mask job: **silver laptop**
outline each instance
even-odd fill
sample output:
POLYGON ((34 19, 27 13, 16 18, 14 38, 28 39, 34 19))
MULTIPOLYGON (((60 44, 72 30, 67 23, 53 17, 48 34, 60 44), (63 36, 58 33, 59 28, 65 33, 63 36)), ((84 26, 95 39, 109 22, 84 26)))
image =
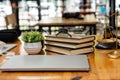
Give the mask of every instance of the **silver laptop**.
POLYGON ((21 55, 23 56, 14 56, 9 59, 6 61, 5 62, 1 67, 0 65, 0 70, 3 71, 89 71, 89 67, 90 69, 88 59, 86 55, 23 55, 25 56, 21 55))

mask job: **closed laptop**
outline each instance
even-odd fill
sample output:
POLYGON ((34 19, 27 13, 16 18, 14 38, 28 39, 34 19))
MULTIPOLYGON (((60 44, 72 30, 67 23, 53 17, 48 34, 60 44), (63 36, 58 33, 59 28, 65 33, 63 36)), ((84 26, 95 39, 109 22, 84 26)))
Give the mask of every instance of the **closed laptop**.
POLYGON ((89 71, 90 68, 89 65, 88 59, 86 55, 23 55, 25 56, 21 55, 21 57, 19 54, 18 56, 14 56, 10 58, 6 61, 4 63, 1 67, 0 65, 0 70, 3 71, 89 71))

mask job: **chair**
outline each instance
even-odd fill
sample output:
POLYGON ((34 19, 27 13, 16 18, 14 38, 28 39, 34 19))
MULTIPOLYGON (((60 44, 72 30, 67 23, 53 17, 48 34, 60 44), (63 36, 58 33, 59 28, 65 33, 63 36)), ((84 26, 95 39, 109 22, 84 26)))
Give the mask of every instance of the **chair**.
POLYGON ((6 28, 7 29, 1 30, 0 31, 0 40, 6 42, 12 42, 16 40, 21 34, 21 32, 18 28, 17 30, 17 26, 15 14, 12 14, 5 16, 6 28), (11 28, 9 28, 9 25, 11 25, 11 28))
POLYGON ((17 26, 15 14, 13 13, 14 14, 6 15, 5 17, 6 27, 8 30, 10 25, 12 28, 12 29, 16 29, 16 25, 17 26))

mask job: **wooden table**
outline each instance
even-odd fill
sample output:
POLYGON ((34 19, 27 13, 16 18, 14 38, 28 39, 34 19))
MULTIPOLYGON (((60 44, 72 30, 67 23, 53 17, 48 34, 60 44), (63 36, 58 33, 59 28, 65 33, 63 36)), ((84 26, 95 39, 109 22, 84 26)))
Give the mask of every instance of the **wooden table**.
MULTIPOLYGON (((120 80, 120 58, 116 59, 112 59, 107 56, 108 53, 114 50, 98 50, 96 49, 95 53, 92 53, 88 54, 88 59, 90 63, 90 71, 88 72, 0 72, 0 80, 73 80, 71 79, 77 76, 82 76, 81 80, 120 80)), ((16 53, 16 55, 26 55, 28 54, 24 51, 23 47, 23 43, 22 42, 18 40, 19 41, 13 42, 17 44, 17 48, 16 46, 15 48, 10 51, 12 51, 16 53)), ((0 56, 0 64, 1 66, 3 62, 6 58, 4 56, 0 56)), ((54 54, 55 55, 54 53, 46 53, 50 55, 52 54, 52 55, 54 54)), ((39 54, 41 54, 44 52, 42 51, 43 52, 39 54)), ((57 56, 57 53, 56 55, 57 56)))
POLYGON ((85 15, 90 14, 94 14, 95 16, 96 11, 95 10, 87 9, 83 10, 85 9, 79 11, 81 15, 82 14, 85 15))
POLYGON ((36 25, 40 26, 39 27, 39 31, 43 30, 42 29, 42 27, 49 27, 49 32, 51 35, 51 29, 52 25, 54 28, 54 26, 61 27, 61 26, 66 27, 81 26, 83 26, 87 27, 85 26, 89 27, 89 30, 90 34, 96 34, 96 25, 98 22, 99 21, 93 20, 89 18, 91 20, 85 20, 87 19, 82 20, 70 18, 69 19, 58 17, 53 17, 51 18, 46 18, 39 21, 36 25))

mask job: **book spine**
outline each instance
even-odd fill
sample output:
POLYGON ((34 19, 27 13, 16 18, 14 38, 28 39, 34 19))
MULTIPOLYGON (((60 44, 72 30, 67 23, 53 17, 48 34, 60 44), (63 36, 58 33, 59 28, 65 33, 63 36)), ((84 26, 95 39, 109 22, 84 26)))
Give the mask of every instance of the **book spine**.
POLYGON ((92 46, 94 46, 95 42, 93 41, 88 42, 84 43, 76 44, 71 43, 73 44, 67 43, 65 43, 61 42, 63 43, 51 41, 46 41, 45 44, 46 45, 54 46, 59 47, 68 48, 75 49, 87 47, 92 46))
MULTIPOLYGON (((45 42, 53 42, 60 43, 64 43, 69 44, 78 45, 78 43, 76 43, 64 42, 55 41, 49 40, 45 40, 45 42)), ((87 42, 79 43, 80 44, 91 42, 95 41, 93 40, 95 39, 88 41, 87 42)))
POLYGON ((47 46, 51 46, 59 48, 62 48, 68 50, 74 50, 86 48, 91 47, 93 47, 93 45, 88 45, 77 48, 70 47, 58 46, 54 45, 44 44, 47 46))
POLYGON ((52 51, 55 52, 69 55, 76 54, 80 54, 89 53, 94 51, 94 48, 92 46, 90 47, 80 49, 74 50, 69 50, 62 48, 50 46, 46 46, 46 50, 52 51))
POLYGON ((82 36, 84 37, 78 36, 76 37, 72 36, 71 38, 65 37, 52 36, 44 36, 47 38, 53 38, 66 39, 74 39, 72 40, 77 39, 79 39, 77 40, 82 39, 94 37, 95 39, 95 36, 93 35, 89 35, 91 36, 82 36))
POLYGON ((94 51, 94 48, 93 47, 90 47, 86 48, 74 50, 71 51, 71 54, 78 54, 89 53, 94 51))
POLYGON ((52 55, 50 54, 55 55, 67 55, 69 54, 58 53, 60 52, 55 52, 50 50, 46 50, 47 54, 52 55))
POLYGON ((95 40, 95 37, 93 35, 92 37, 82 38, 77 39, 69 38, 63 38, 51 37, 46 37, 45 41, 46 40, 53 41, 62 42, 75 43, 82 43, 90 41, 95 40))
POLYGON ((46 50, 47 54, 49 54, 60 55, 60 54, 63 55, 77 55, 81 54, 79 55, 86 54, 93 53, 95 51, 91 51, 84 53, 74 54, 70 54, 58 52, 57 51, 55 52, 56 51, 46 50))
POLYGON ((65 49, 60 48, 51 46, 46 46, 46 50, 53 51, 54 52, 61 53, 62 52, 64 54, 69 53, 71 52, 65 49))

